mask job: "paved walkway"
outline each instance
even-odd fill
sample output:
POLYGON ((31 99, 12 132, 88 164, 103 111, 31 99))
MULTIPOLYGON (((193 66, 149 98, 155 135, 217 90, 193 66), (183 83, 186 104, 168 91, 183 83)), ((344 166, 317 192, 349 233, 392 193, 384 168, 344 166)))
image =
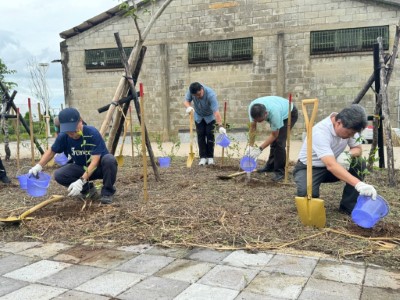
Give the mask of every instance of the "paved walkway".
POLYGON ((221 252, 205 249, 167 249, 145 245, 100 248, 91 246, 74 246, 58 243, 18 242, 0 243, 0 299, 16 299, 20 300, 43 299, 166 299, 225 299, 270 299, 323 299, 400 300, 400 273, 383 268, 345 261, 341 262, 328 258, 291 255, 273 252, 263 252, 252 254, 241 251, 227 251, 221 252))

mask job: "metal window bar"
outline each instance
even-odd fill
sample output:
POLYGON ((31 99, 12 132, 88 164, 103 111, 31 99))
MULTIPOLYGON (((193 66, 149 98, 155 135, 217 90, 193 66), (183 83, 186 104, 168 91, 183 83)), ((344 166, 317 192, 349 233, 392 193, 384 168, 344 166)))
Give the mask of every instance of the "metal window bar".
POLYGON ((343 29, 311 32, 311 37, 310 41, 311 47, 311 55, 320 54, 345 53, 352 52, 369 51, 373 50, 373 46, 376 42, 376 38, 380 36, 383 38, 384 49, 387 50, 389 46, 389 26, 377 26, 375 27, 368 27, 347 29, 343 29))
POLYGON ((226 40, 214 41, 202 42, 188 43, 188 56, 189 64, 204 63, 220 62, 224 62, 244 60, 251 60, 253 52, 253 38, 244 38, 240 39, 226 40))
MULTIPOLYGON (((97 49, 85 50, 85 63, 86 69, 97 69, 118 68, 122 68, 123 66, 122 61, 121 63, 119 51, 116 47, 111 49, 97 49)), ((124 49, 127 56, 129 56, 132 50, 132 47, 125 47, 124 49)))

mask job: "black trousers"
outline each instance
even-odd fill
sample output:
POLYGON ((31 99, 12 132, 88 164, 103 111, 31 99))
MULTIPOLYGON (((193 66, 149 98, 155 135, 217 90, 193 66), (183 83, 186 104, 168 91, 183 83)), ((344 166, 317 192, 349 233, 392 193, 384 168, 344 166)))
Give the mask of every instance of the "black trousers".
MULTIPOLYGON (((270 152, 269 157, 265 165, 264 169, 268 171, 272 171, 277 174, 282 175, 284 174, 284 170, 286 162, 286 145, 287 133, 288 119, 285 119, 283 127, 279 129, 279 133, 278 137, 270 146, 270 152)), ((292 129, 298 119, 298 109, 294 106, 291 113, 291 127, 292 129)))
POLYGON ((215 137, 214 133, 215 129, 215 125, 216 121, 215 120, 207 124, 204 120, 204 119, 199 123, 195 122, 196 126, 197 137, 199 149, 199 152, 200 158, 213 158, 214 156, 215 137))
MULTIPOLYGON (((312 167, 312 198, 318 198, 320 194, 320 187, 321 183, 336 182, 340 180, 325 168, 327 167, 312 167)), ((307 196, 307 187, 306 170, 307 166, 299 161, 298 161, 294 169, 293 175, 297 186, 297 196, 302 197, 307 196)), ((356 204, 359 194, 354 187, 346 183, 345 187, 344 187, 340 204, 340 208, 350 214, 356 204)), ((362 181, 364 178, 364 171, 366 168, 365 160, 361 158, 352 158, 348 172, 362 181)))
MULTIPOLYGON (((102 196, 110 196, 114 194, 116 190, 114 186, 116 180, 117 168, 117 162, 115 158, 112 154, 108 154, 102 157, 99 165, 90 177, 90 180, 103 179, 103 185, 101 193, 102 196)), ((68 187, 72 183, 79 179, 83 175, 85 171, 82 166, 73 163, 69 163, 54 171, 54 178, 56 182, 64 186, 68 187)), ((90 190, 88 189, 93 187, 93 183, 89 182, 83 186, 82 194, 85 194, 90 190)))

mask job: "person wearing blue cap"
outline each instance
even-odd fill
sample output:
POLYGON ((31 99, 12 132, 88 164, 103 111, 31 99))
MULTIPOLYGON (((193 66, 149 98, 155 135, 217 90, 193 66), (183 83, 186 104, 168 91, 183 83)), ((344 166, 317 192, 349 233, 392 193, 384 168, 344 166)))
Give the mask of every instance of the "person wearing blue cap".
MULTIPOLYGON (((250 145, 246 150, 245 155, 251 156, 254 160, 258 157, 264 149, 270 146, 270 152, 269 157, 264 167, 257 172, 273 172, 274 174, 272 180, 277 182, 282 180, 284 177, 284 170, 286 162, 286 146, 289 105, 289 100, 278 96, 267 96, 258 98, 252 101, 249 106, 250 132, 250 145), (257 123, 261 123, 265 121, 268 122, 271 128, 271 132, 259 147, 254 147, 254 141, 257 123)), ((295 105, 291 104, 291 128, 294 126, 298 118, 298 111, 295 105)))
POLYGON ((79 196, 83 200, 89 198, 94 199, 98 198, 97 190, 91 181, 97 179, 103 179, 103 185, 100 200, 102 204, 111 204, 116 190, 114 186, 116 180, 117 168, 117 162, 114 156, 108 152, 104 141, 98 130, 91 126, 84 125, 79 112, 74 108, 65 108, 59 113, 58 118, 60 125, 60 131, 54 143, 43 155, 38 164, 29 170, 29 174, 37 175, 50 160, 54 157, 56 153, 67 153, 72 157, 73 163, 67 164, 56 170, 54 174, 55 181, 60 184, 67 187, 69 192, 68 196, 79 196))
POLYGON ((223 126, 221 116, 219 112, 219 105, 215 91, 208 87, 197 82, 190 83, 189 90, 186 92, 184 104, 187 114, 194 112, 194 116, 198 143, 200 160, 199 164, 200 166, 209 165, 214 165, 214 153, 215 139, 214 130, 217 125, 219 134, 226 134, 226 130, 223 126))

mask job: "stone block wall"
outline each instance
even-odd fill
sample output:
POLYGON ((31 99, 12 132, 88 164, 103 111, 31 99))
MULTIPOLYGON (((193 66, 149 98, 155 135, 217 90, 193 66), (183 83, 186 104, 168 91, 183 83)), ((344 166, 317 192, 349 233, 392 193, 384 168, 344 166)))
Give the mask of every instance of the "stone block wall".
MULTIPOLYGON (((178 130, 188 128, 188 117, 184 114, 183 101, 190 82, 199 81, 217 91, 221 114, 225 100, 228 104, 227 121, 237 127, 246 127, 248 120, 247 111, 250 101, 263 95, 277 95, 287 97, 290 92, 301 111, 301 99, 316 98, 320 100, 318 120, 350 104, 373 72, 373 53, 352 53, 337 55, 310 55, 310 31, 390 25, 390 52, 393 42, 396 25, 399 19, 400 6, 392 6, 375 1, 327 0, 303 0, 283 1, 277 0, 227 1, 205 0, 174 0, 155 23, 146 39, 147 50, 139 79, 144 85, 145 97, 146 124, 149 131, 170 135, 178 135, 178 130), (239 62, 188 65, 188 42, 231 39, 253 36, 253 61, 239 62), (282 38, 282 48, 279 48, 278 35, 282 38)), ((61 44, 64 71, 66 103, 79 109, 87 122, 99 128, 105 116, 97 114, 97 108, 110 103, 124 70, 86 70, 84 64, 85 49, 116 48, 113 32, 119 32, 124 47, 133 46, 138 34, 131 18, 115 17, 66 40, 61 44)), ((389 85, 389 95, 393 127, 397 127, 397 105, 400 83, 397 63, 389 85)), ((370 90, 361 102, 372 115, 375 102, 374 93, 370 90)), ((301 114, 293 134, 300 136, 304 126, 301 114)), ((143 31, 151 16, 142 14, 139 23, 143 31)), ((163 1, 158 1, 156 5, 160 6, 163 1)), ((135 116, 134 123, 138 124, 135 116)))

